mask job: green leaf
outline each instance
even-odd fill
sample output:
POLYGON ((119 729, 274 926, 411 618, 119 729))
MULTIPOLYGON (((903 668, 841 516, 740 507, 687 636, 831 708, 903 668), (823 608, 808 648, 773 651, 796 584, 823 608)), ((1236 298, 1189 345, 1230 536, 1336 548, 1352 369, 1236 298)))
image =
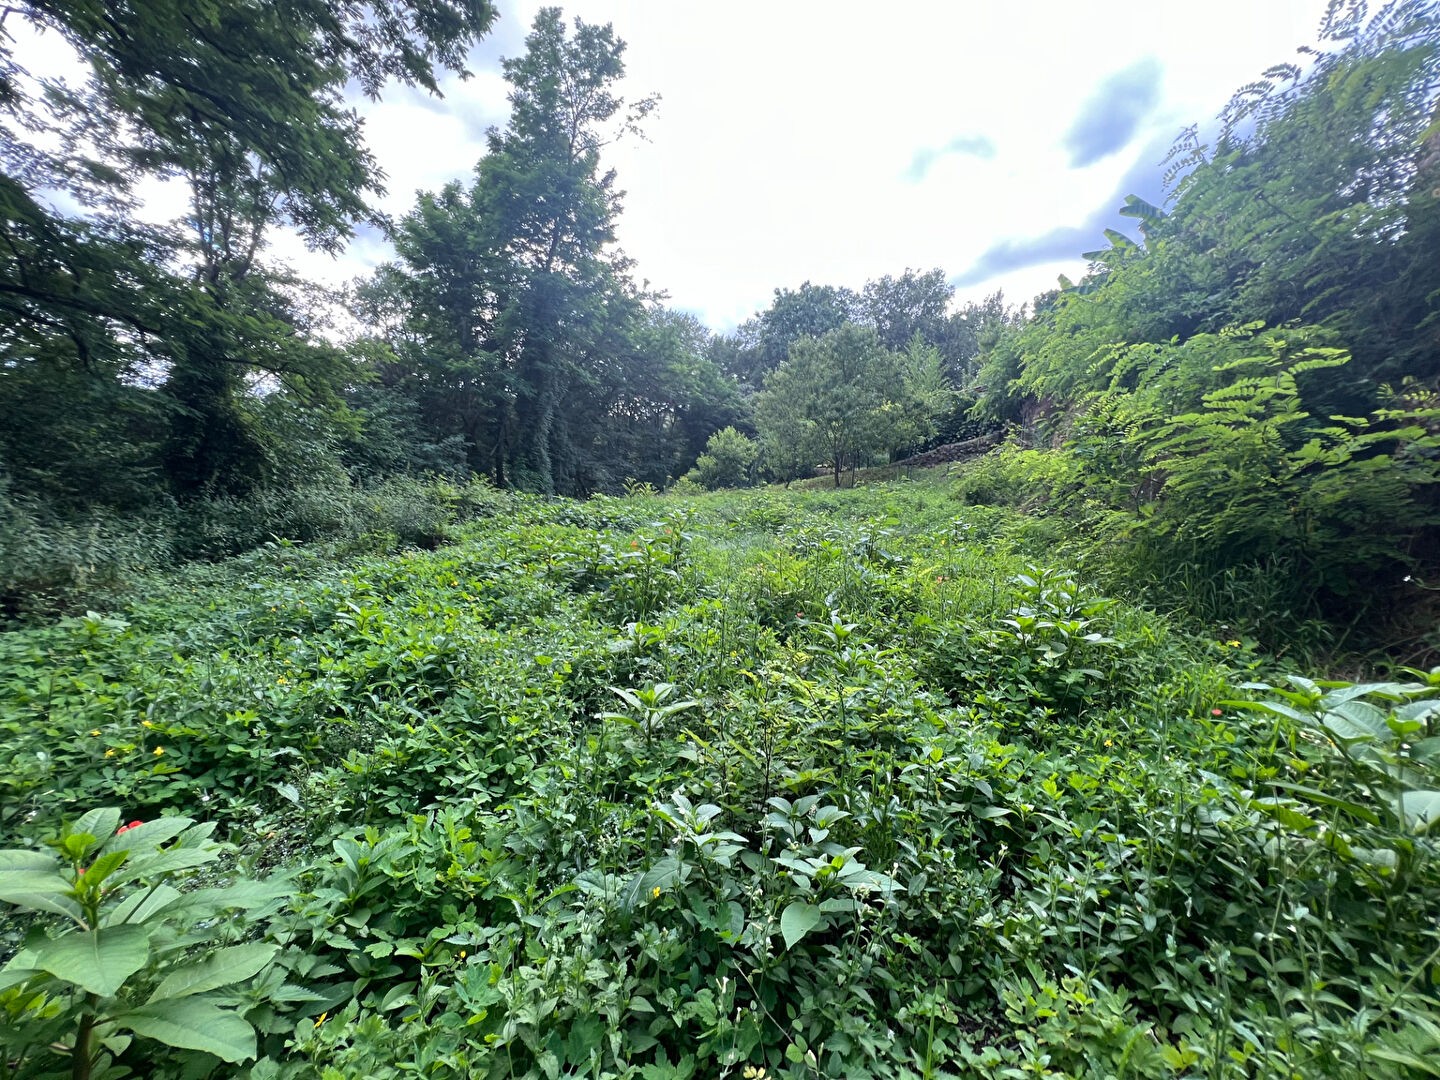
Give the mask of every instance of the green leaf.
POLYGON ((253 1027, 234 1011, 221 1008, 202 998, 181 998, 150 1004, 115 1017, 115 1024, 138 1035, 158 1040, 170 1046, 210 1053, 227 1062, 234 1063, 256 1056, 256 1039, 253 1027))
POLYGON ((148 999, 148 1003, 176 999, 202 993, 249 979, 271 962, 279 947, 273 944, 249 943, 220 949, 201 962, 170 972, 148 999))
POLYGON ((56 866, 56 858, 45 853, 24 849, 0 849, 0 875, 14 871, 53 871, 56 866))
POLYGON ((1386 723, 1385 714, 1374 706, 1362 701, 1348 701, 1326 711, 1321 718, 1323 726, 1342 742, 1375 741, 1388 744, 1393 738, 1393 734, 1386 723))
POLYGON ((96 843, 89 846, 94 847, 110 839, 121 821, 121 811, 116 808, 99 808, 86 813, 68 829, 66 835, 70 836, 88 834, 96 838, 96 843))
POLYGON ((126 849, 135 851, 152 849, 174 838, 194 824, 194 820, 187 817, 172 816, 153 819, 112 837, 107 844, 107 850, 119 850, 126 849))
POLYGON ((1428 832, 1440 819, 1440 791, 1430 790, 1404 792, 1395 798, 1394 803, 1397 815, 1401 817, 1405 827, 1417 832, 1428 832))
POLYGON ((30 967, 13 967, 7 964, 4 968, 0 968, 0 992, 13 986, 21 984, 27 981, 32 977, 40 973, 30 967))
POLYGON ((628 885, 622 898, 622 903, 626 909, 632 909, 654 898, 653 892, 657 887, 663 891, 673 888, 680 880, 681 864, 672 856, 665 856, 658 860, 649 870, 635 876, 628 885))
POLYGON ((88 890, 98 888, 99 883, 103 882, 122 865, 129 856, 129 851, 120 850, 106 853, 98 856, 90 866, 86 868, 84 878, 78 884, 85 885, 88 890))
POLYGON ((55 862, 51 858, 42 870, 0 870, 0 901, 33 911, 60 914, 78 921, 82 919, 82 910, 71 897, 73 885, 62 876, 54 872, 55 862))
POLYGON ((1402 1051, 1383 1048, 1367 1048, 1366 1053, 1370 1056, 1404 1066, 1415 1071, 1415 1075, 1423 1074, 1440 1077, 1440 1066, 1417 1055, 1402 1051))
POLYGON ((290 888, 281 882, 241 880, 230 885, 184 892, 173 905, 175 910, 185 910, 197 913, 237 908, 247 910, 261 907, 286 894, 290 888))
POLYGON ((1379 825, 1381 821, 1379 816, 1373 811, 1359 803, 1331 796, 1317 789, 1282 781, 1270 780, 1268 786, 1294 793, 1304 800, 1318 805, 1329 806, 1343 811, 1372 825, 1379 825))
POLYGON ((149 955, 149 943, 145 929, 135 925, 122 925, 89 932, 77 932, 43 942, 33 950, 32 959, 34 966, 89 992, 104 996, 114 995, 128 978, 145 965, 149 955))
POLYGON ((1267 799, 1256 799, 1251 802, 1252 806, 1273 818, 1288 829, 1298 832, 1307 832, 1316 826, 1316 821, 1309 816, 1277 800, 1267 799))
POLYGON ((135 851, 124 876, 128 879, 148 877, 196 867, 210 863, 219 857, 220 852, 218 844, 205 847, 174 847, 153 851, 135 851))
POLYGON ((1440 735, 1416 742, 1411 748, 1410 757, 1416 761, 1426 761, 1440 756, 1440 735))
POLYGON ((140 924, 145 922, 153 916, 181 898, 183 894, 172 886, 161 884, 151 889, 135 891, 101 918, 101 926, 107 926, 128 923, 140 924))
POLYGON ((1219 703, 1227 708, 1266 712, 1284 717, 1307 725, 1311 720, 1307 715, 1284 703, 1271 701, 1253 702, 1234 700, 1227 700, 1219 703))
POLYGON ((787 950, 793 948, 796 943, 821 924, 823 917, 819 908, 807 903, 796 901, 788 905, 781 916, 780 923, 781 931, 785 941, 787 950))

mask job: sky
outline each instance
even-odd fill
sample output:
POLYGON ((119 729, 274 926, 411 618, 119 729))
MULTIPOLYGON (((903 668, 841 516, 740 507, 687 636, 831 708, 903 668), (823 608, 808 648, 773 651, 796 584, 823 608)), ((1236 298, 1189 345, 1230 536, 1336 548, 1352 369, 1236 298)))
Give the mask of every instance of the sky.
MULTIPOLYGON (((1134 226, 1116 213, 1127 193, 1162 202, 1162 159, 1182 127, 1211 124, 1234 90, 1312 42, 1327 0, 1211 0, 1207 3, 897 0, 883 6, 838 0, 739 0, 723 5, 667 0, 572 0, 565 15, 610 24, 627 43, 624 94, 662 97, 639 138, 610 146, 605 155, 627 197, 617 233, 638 277, 719 332, 767 307, 775 290, 806 282, 860 288, 868 278, 941 267, 964 303, 1001 289, 1014 304, 1085 272, 1081 252, 1104 246, 1104 228, 1134 226)), ((472 55, 470 79, 446 78, 443 99, 392 86, 379 103, 359 100, 367 141, 388 175, 380 208, 399 217, 414 205, 415 193, 470 176, 491 126, 503 126, 509 111, 499 58, 519 55, 539 3, 499 0, 501 19, 472 55)), ((275 235, 270 251, 315 281, 340 285, 390 257, 383 235, 365 230, 337 257, 308 251, 296 235, 275 235)), ((153 214, 179 212, 184 193, 156 184, 147 192, 153 214)), ((51 34, 23 62, 36 71, 62 46, 51 34)))

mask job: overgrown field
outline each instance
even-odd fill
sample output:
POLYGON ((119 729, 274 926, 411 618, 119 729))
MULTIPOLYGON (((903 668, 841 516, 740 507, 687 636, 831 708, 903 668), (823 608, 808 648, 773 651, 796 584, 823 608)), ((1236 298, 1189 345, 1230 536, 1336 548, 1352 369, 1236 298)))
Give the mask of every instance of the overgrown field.
POLYGON ((1307 681, 1225 624, 1191 633, 1124 599, 1104 599, 1032 546, 1008 518, 916 485, 858 491, 556 501, 504 496, 440 550, 338 560, 287 543, 151 583, 124 609, 0 635, 0 1010, 0 1077, 868 1077, 1393 1077, 1440 1074, 1439 676, 1413 671, 1367 686, 1307 681))

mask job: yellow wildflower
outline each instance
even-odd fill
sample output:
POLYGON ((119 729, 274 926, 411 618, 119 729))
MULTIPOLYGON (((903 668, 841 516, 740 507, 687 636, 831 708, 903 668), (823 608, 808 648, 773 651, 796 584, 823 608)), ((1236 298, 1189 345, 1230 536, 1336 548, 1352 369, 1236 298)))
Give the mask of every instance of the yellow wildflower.
POLYGON ((322 1012, 315 1022, 313 1026, 317 1028, 320 1026, 326 1021, 328 1014, 328 1010, 323 1012, 322 1012))
POLYGON ((141 722, 143 727, 147 728, 151 728, 154 726, 153 722, 147 719, 141 722))
POLYGON ((93 737, 98 737, 103 733, 98 729, 92 729, 89 734, 93 737))
POLYGON ((1238 640, 1230 640, 1226 642, 1227 647, 1237 648, 1241 647, 1242 643, 1238 640))
POLYGON ((287 680, 283 675, 277 678, 277 684, 286 684, 288 680, 287 680))
POLYGON ((104 754, 105 757, 108 758, 115 756, 115 749, 107 749, 104 754))
POLYGON ((1108 748, 1113 746, 1113 741, 1107 738, 1104 742, 1104 746, 1108 748))
POLYGON ((657 886, 653 888, 652 893, 652 898, 658 898, 661 894, 661 888, 657 886))
POLYGON ((163 747, 156 747, 152 752, 154 756, 158 757, 164 755, 165 751, 163 747))
POLYGON ((462 949, 459 954, 459 958, 462 960, 466 959, 467 955, 468 955, 467 951, 462 949))

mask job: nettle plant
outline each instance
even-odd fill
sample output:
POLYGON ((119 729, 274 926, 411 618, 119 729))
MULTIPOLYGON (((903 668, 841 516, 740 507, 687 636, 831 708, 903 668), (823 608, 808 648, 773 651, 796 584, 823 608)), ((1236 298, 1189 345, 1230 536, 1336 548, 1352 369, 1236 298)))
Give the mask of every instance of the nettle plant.
MULTIPOLYGON (((1089 596, 1069 572, 1031 566, 1028 573, 1017 575, 1010 582, 1020 590, 1022 600, 1001 623, 1006 628, 995 633, 1034 653, 1042 667, 1065 666, 1072 650, 1082 645, 1113 645, 1113 640, 1091 629, 1094 619, 1113 605, 1113 600, 1089 596)), ((1099 672, 1084 671, 1097 677, 1099 672)))
MULTIPOLYGON (((254 881, 183 891, 177 886, 187 874, 218 859, 222 846, 210 839, 215 825, 177 816, 121 825, 120 810, 94 809, 63 830, 48 852, 25 849, 0 849, 0 901, 38 916, 19 950, 0 971, 0 1077, 70 1076, 76 1080, 98 1080, 133 1075, 120 1060, 137 1036, 234 1064, 256 1056, 256 1033, 243 1011, 255 1001, 245 986, 273 962, 279 947, 263 943, 219 944, 227 929, 220 913, 270 904, 284 890, 254 881)), ((190 1076, 208 1072, 203 1059, 194 1063, 190 1076)))
POLYGON ((662 731, 669 717, 699 707, 701 703, 695 699, 672 700, 680 688, 675 684, 662 682, 647 686, 628 689, 614 686, 608 688, 629 707, 629 711, 603 712, 598 717, 603 721, 613 721, 639 730, 644 734, 645 745, 648 752, 656 735, 662 731))

